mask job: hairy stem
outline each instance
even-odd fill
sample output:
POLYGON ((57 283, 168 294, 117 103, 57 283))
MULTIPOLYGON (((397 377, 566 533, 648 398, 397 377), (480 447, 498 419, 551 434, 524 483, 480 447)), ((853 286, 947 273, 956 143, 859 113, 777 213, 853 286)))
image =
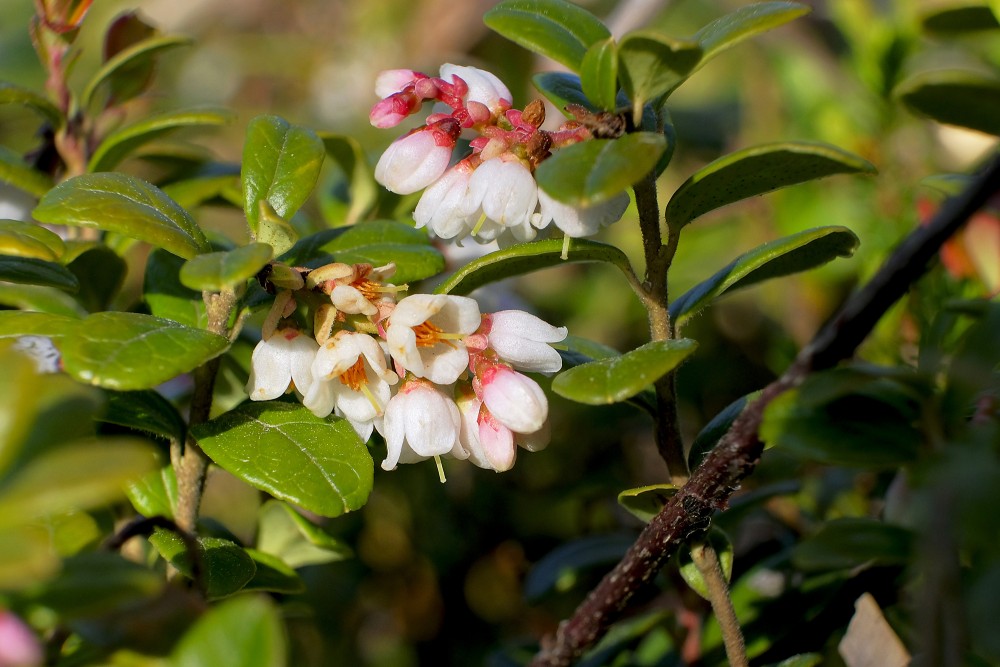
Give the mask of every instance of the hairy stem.
POLYGON ((702 576, 706 584, 712 609, 720 627, 729 664, 733 667, 749 667, 743 635, 729 593, 728 588, 717 553, 707 541, 693 546, 691 552, 693 562, 702 576))

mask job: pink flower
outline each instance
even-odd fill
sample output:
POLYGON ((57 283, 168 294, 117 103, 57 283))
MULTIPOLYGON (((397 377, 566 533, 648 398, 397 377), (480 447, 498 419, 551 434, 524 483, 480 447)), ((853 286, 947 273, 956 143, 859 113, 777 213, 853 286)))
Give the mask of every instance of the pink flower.
POLYGON ((511 430, 502 424, 483 406, 481 401, 469 387, 467 391, 460 392, 456 401, 462 416, 460 437, 462 446, 468 454, 470 462, 481 468, 502 472, 513 467, 516 457, 515 435, 511 430))
POLYGON ((453 76, 459 77, 469 89, 462 99, 467 103, 471 102, 484 105, 492 115, 496 116, 510 108, 513 102, 513 97, 508 89, 502 81, 490 72, 473 67, 453 65, 449 63, 441 66, 440 75, 443 80, 451 82, 453 76))
POLYGON ((484 315, 484 328, 487 332, 488 344, 500 358, 519 370, 533 372, 553 373, 561 370, 562 360, 558 352, 547 344, 563 341, 567 335, 567 329, 563 327, 555 327, 526 312, 517 310, 509 310, 484 315))
POLYGON ((404 382, 399 391, 388 403, 380 430, 386 441, 387 455, 381 465, 384 470, 394 470, 399 463, 410 463, 437 456, 451 455, 461 459, 467 456, 460 443, 461 416, 455 402, 430 382, 418 379, 411 379, 404 382))
POLYGON ((394 141, 381 156, 375 168, 375 179, 389 190, 398 194, 409 194, 421 190, 440 178, 450 163, 452 151, 460 130, 458 123, 451 119, 445 119, 433 125, 422 127, 394 141))
POLYGON ((36 667, 42 665, 43 657, 41 645, 37 637, 18 617, 6 610, 0 610, 0 667, 36 667))
POLYGON ((250 398, 256 401, 277 399, 291 387, 302 394, 308 393, 313 380, 310 368, 319 345, 313 339, 292 328, 284 328, 276 331, 270 337, 259 342, 252 353, 250 376, 246 388, 250 398))
POLYGON ((419 79, 426 78, 426 75, 407 69, 394 69, 380 72, 376 79, 375 86, 375 93, 380 98, 386 98, 401 91, 407 86, 414 83, 419 79))
POLYGON ((537 383, 504 364, 488 365, 478 371, 477 377, 481 387, 480 395, 484 404, 498 421, 512 431, 519 433, 532 433, 541 429, 548 418, 548 405, 546 396, 537 383))

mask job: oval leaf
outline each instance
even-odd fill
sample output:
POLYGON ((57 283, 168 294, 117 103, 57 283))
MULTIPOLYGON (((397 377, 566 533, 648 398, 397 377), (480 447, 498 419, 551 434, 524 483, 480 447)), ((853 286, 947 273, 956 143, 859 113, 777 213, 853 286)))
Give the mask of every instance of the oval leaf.
MULTIPOLYGON (((679 550, 679 572, 687 584, 700 596, 706 600, 710 600, 708 586, 702 574, 694 562, 692 555, 692 550, 704 548, 702 539, 679 550)), ((734 553, 733 545, 726 534, 715 526, 708 531, 707 542, 714 549, 726 583, 731 580, 733 567, 734 553)))
POLYGON ((11 255, 49 261, 56 261, 62 256, 65 249, 65 244, 57 234, 37 224, 13 220, 0 220, 0 255, 11 255))
POLYGON ((567 260, 562 259, 564 239, 550 239, 516 245, 488 254, 465 265, 435 289, 435 293, 465 295, 484 285, 513 276, 520 275, 569 262, 607 262, 617 267, 624 273, 632 272, 627 256, 617 247, 584 239, 570 239, 567 260))
POLYGON ((583 91, 599 108, 612 111, 616 108, 618 59, 616 44, 613 38, 609 38, 596 43, 589 48, 582 61, 580 78, 583 91))
POLYGON ((648 522, 659 513, 663 507, 678 490, 676 486, 669 484, 656 484, 628 489, 619 493, 617 498, 619 505, 644 522, 648 522))
POLYGON ((0 104, 21 104, 39 113, 54 127, 58 129, 63 125, 64 119, 63 115, 56 106, 45 97, 29 89, 6 82, 0 82, 0 104))
POLYGON ((925 31, 950 36, 955 36, 963 33, 978 32, 986 30, 995 30, 1000 27, 1000 22, 990 7, 984 4, 938 8, 925 15, 921 19, 922 26, 925 31))
POLYGON ((74 292, 78 290, 79 284, 75 275, 62 265, 37 259, 13 256, 0 256, 0 280, 9 282, 54 287, 67 291, 74 292))
POLYGON ((256 236, 260 215, 260 203, 265 200, 278 216, 286 220, 291 218, 307 199, 316 184, 325 154, 324 144, 312 130, 292 125, 280 117, 265 115, 254 118, 248 126, 244 147, 241 174, 244 196, 244 209, 252 233, 256 236))
POLYGON ((711 277, 691 289, 676 299, 670 306, 670 316, 676 326, 681 326, 722 294, 770 279, 805 271, 825 264, 839 257, 851 257, 859 243, 858 237, 846 227, 830 226, 808 230, 766 243, 743 254, 711 277))
POLYGON ((499 34, 527 49, 552 59, 575 71, 579 71, 581 63, 588 49, 595 43, 610 37, 610 32, 596 17, 577 5, 563 0, 505 0, 486 13, 483 18, 485 24, 499 34))
POLYGON ((79 322, 74 335, 66 338, 61 347, 65 371, 79 381, 116 390, 148 389, 189 371, 221 353, 228 347, 229 341, 224 337, 203 330, 190 328, 172 321, 141 314, 118 312, 102 312, 93 314, 79 322))
POLYGON ((321 515, 332 517, 360 508, 366 501, 373 483, 373 461, 367 449, 346 420, 318 418, 301 405, 281 402, 244 403, 211 421, 192 428, 192 434, 209 457, 226 470, 255 487, 321 515))
POLYGON ((591 111, 599 111, 598 106, 583 92, 581 80, 577 75, 563 72, 544 72, 533 76, 532 81, 536 88, 557 108, 567 117, 573 117, 565 108, 572 103, 583 107, 591 111))
POLYGON ((230 122, 233 115, 227 112, 207 110, 171 111, 146 118, 109 134, 100 144, 89 161, 88 171, 93 172, 109 171, 140 146, 181 127, 200 126, 219 126, 230 122))
POLYGON ((49 176, 35 169, 26 163, 21 156, 5 147, 0 146, 0 182, 5 182, 36 197, 40 197, 52 188, 53 183, 49 176))
POLYGON ((817 533, 800 542, 792 551, 792 560, 796 567, 807 571, 849 569, 867 565, 906 565, 910 560, 914 544, 914 534, 905 528, 866 518, 841 518, 825 522, 817 533))
POLYGON ((672 38, 650 31, 631 32, 622 39, 618 49, 619 73, 623 89, 632 102, 633 116, 636 120, 641 119, 643 108, 647 102, 657 100, 656 106, 660 106, 667 95, 683 82, 694 69, 702 57, 702 48, 697 42, 672 38))
POLYGON ((209 610, 181 640, 176 647, 169 661, 170 667, 217 667, 221 665, 239 665, 243 667, 283 667, 287 665, 286 647, 280 617, 273 604, 266 597, 240 596, 209 610))
POLYGON ((99 419, 103 422, 126 427, 178 442, 183 442, 186 430, 186 423, 176 408, 158 392, 151 390, 122 392, 107 391, 107 409, 99 419))
MULTIPOLYGON (((229 596, 241 590, 253 577, 256 570, 254 562, 246 551, 233 542, 221 538, 211 537, 204 537, 197 540, 201 550, 200 561, 206 596, 211 599, 217 599, 229 596)), ((187 577, 192 577, 192 557, 181 538, 172 532, 158 527, 148 539, 161 556, 187 577)))
POLYGON ((68 316, 77 318, 85 316, 87 312, 72 296, 59 289, 34 285, 0 283, 0 304, 15 309, 68 316))
POLYGON ((755 146, 726 155, 703 168, 689 178, 676 190, 666 208, 666 223, 677 230, 707 212, 746 198, 766 193, 784 187, 841 173, 875 173, 875 168, 866 160, 835 147, 816 143, 795 142, 755 146))
POLYGON ((243 591, 265 591, 289 594, 304 592, 305 584, 296 572, 286 563, 276 556, 249 548, 244 550, 254 562, 256 570, 253 578, 243 587, 243 591))
POLYGON ((130 482, 125 489, 126 494, 136 511, 146 517, 162 516, 168 518, 174 518, 178 499, 177 482, 173 467, 169 465, 157 470, 151 471, 140 479, 130 482))
POLYGON ((535 173, 539 186, 555 199, 574 206, 590 206, 604 201, 618 194, 638 181, 653 169, 666 149, 666 139, 661 135, 649 132, 638 132, 616 139, 597 139, 578 143, 559 150, 541 164, 535 173))
POLYGON ((35 219, 44 223, 98 228, 147 242, 186 259, 211 249, 203 233, 189 214, 155 186, 135 177, 120 173, 83 174, 67 180, 46 193, 33 213, 35 219))
POLYGON ((708 24, 696 33, 695 38, 701 45, 703 52, 700 66, 723 51, 748 38, 784 24, 810 12, 810 7, 794 2, 761 2, 746 5, 708 24))
POLYGON ((936 70, 913 76, 899 85, 893 93, 911 110, 939 122, 968 128, 995 135, 1000 135, 1000 81, 975 72, 955 70, 936 70))
POLYGON ((675 368, 696 349, 697 343, 689 338, 663 341, 653 341, 618 357, 600 360, 581 365, 559 374, 552 382, 552 390, 559 395, 574 401, 594 405, 609 404, 623 401, 635 395, 675 368))
POLYGON ((158 249, 150 253, 146 265, 146 270, 143 283, 144 297, 152 315, 175 321, 188 326, 199 328, 207 328, 207 309, 201 293, 183 286, 180 282, 179 274, 185 260, 162 250, 158 249))
MULTIPOLYGON (((340 168, 344 175, 348 197, 347 210, 335 219, 329 214, 327 218, 333 225, 351 225, 364 218, 377 202, 380 189, 377 185, 361 144, 354 137, 325 133, 317 133, 324 145, 326 152, 340 168)), ((326 192, 332 195, 333 188, 323 188, 326 192)))
POLYGON ((7 311, 0 311, 0 338, 8 338, 32 335, 47 336, 54 339, 73 334, 76 326, 81 320, 79 318, 63 314, 54 314, 39 312, 7 311))
POLYGON ((118 72, 124 68, 132 67, 140 63, 149 61, 162 51, 189 44, 192 40, 186 37, 174 36, 158 36, 143 40, 118 53, 103 65, 87 84, 81 97, 84 109, 90 106, 97 91, 103 85, 110 85, 118 72))
POLYGON ((259 512, 259 523, 257 545, 260 550, 278 558, 289 566, 294 568, 343 560, 351 555, 351 549, 327 533, 297 512, 292 506, 280 501, 271 500, 264 503, 259 512))
POLYGON ((218 291, 242 283, 256 275, 271 259, 273 254, 271 246, 264 243, 253 243, 228 251, 216 252, 200 255, 184 264, 180 272, 180 282, 187 287, 196 290, 218 291))

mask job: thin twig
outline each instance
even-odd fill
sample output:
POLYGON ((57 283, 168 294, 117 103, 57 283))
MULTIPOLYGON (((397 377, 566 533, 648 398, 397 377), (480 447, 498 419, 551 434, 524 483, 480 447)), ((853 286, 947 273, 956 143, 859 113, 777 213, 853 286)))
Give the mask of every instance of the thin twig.
POLYGON ((829 368, 851 355, 884 314, 926 270, 943 243, 965 223, 1000 187, 1000 154, 970 184, 960 196, 947 200, 928 224, 913 231, 890 256, 870 282, 850 298, 837 316, 821 329, 785 374, 763 389, 759 398, 747 406, 683 487, 649 523, 618 565, 595 587, 570 618, 561 623, 555 635, 542 640, 542 648, 530 664, 534 667, 569 666, 598 640, 623 611, 634 594, 652 579, 682 541, 706 529, 715 510, 725 507, 731 495, 756 466, 763 448, 757 434, 765 407, 778 395, 802 382, 810 372, 829 368))
POLYGON ((713 612, 719 624, 727 656, 731 667, 748 667, 748 663, 743 635, 737 618, 718 556, 711 544, 706 541, 692 546, 691 556, 706 585, 713 612))

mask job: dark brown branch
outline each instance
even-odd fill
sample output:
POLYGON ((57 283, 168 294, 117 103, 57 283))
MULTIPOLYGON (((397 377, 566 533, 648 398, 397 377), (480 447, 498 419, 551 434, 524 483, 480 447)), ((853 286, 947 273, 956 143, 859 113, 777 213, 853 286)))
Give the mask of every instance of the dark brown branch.
POLYGON ((995 193, 1000 191, 1000 156, 996 156, 960 196, 947 200, 928 225, 915 230, 902 242, 868 284, 850 298, 837 316, 823 327, 786 372, 763 390, 761 396, 744 410, 684 486, 649 523, 620 562, 585 599, 570 618, 561 623, 554 637, 543 638, 542 648, 530 664, 534 667, 569 666, 597 641, 628 605, 633 595, 648 583, 682 542, 706 529, 715 511, 724 507, 741 482, 754 470, 763 448, 757 434, 765 406, 779 394, 801 383, 810 372, 831 367, 851 355, 883 315, 923 273, 944 242, 995 193))

